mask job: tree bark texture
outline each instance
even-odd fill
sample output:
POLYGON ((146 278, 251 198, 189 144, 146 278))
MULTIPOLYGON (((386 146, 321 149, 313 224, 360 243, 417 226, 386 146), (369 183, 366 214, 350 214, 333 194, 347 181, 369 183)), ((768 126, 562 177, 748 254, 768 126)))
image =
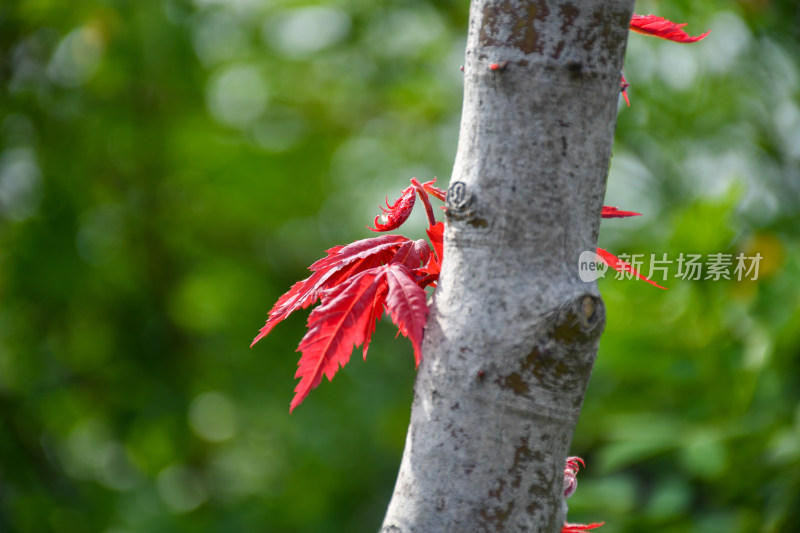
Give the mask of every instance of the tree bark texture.
POLYGON ((470 532, 475 531, 558 532, 565 519, 563 496, 564 465, 605 322, 604 308, 595 283, 583 283, 578 276, 579 253, 595 249, 615 126, 621 70, 633 0, 473 0, 471 7, 465 67, 465 91, 458 151, 448 191, 443 267, 427 326, 404 455, 381 532, 470 532))

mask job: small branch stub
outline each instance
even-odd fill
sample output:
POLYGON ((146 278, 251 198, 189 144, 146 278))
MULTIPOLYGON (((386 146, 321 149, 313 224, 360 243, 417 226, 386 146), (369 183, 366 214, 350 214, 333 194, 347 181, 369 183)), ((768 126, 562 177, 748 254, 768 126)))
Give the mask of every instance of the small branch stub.
POLYGON ((451 184, 447 191, 446 198, 446 204, 449 210, 460 210, 464 208, 472 197, 465 183, 456 181, 451 184))

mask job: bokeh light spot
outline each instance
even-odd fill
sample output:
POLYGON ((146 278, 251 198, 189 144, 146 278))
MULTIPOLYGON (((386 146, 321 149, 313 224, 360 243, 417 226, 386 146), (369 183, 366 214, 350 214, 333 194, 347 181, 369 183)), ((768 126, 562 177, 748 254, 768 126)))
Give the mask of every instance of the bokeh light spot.
POLYGON ((174 513, 185 513, 193 510, 202 504, 208 497, 207 489, 203 480, 199 473, 185 466, 176 464, 167 467, 158 475, 157 482, 158 491, 162 499, 174 513))
POLYGON ((208 84, 207 93, 207 104, 210 112, 215 119, 225 125, 241 128, 245 127, 257 120, 266 108, 268 100, 268 87, 261 70, 256 66, 244 64, 236 64, 224 68, 215 75, 208 84))
POLYGON ((236 409, 234 403, 224 394, 214 391, 210 391, 197 396, 191 403, 188 416, 190 425, 195 434, 204 439, 211 442, 219 442, 227 440, 234 436, 236 432, 236 409))

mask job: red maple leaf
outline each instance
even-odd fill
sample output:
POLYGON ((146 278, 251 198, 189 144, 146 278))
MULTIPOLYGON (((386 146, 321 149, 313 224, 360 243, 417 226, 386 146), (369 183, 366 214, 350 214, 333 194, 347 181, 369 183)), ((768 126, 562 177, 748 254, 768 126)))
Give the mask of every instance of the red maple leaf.
POLYGON ((626 262, 621 260, 617 257, 606 250, 601 248, 597 248, 596 252, 609 267, 619 272, 630 273, 656 287, 667 290, 667 288, 659 285, 645 276, 639 273, 633 266, 626 262))
POLYGON ((324 294, 322 304, 312 311, 308 319, 308 331, 301 341, 298 350, 302 352, 295 378, 301 378, 295 389, 295 395, 290 406, 290 412, 303 401, 309 392, 319 384, 324 374, 331 380, 340 367, 348 362, 354 345, 358 346, 367 342, 374 327, 373 320, 377 314, 376 307, 381 310, 388 288, 380 266, 360 273, 324 294))
POLYGON ((654 36, 675 42, 686 43, 691 43, 696 42, 706 37, 710 32, 710 30, 698 36, 690 36, 682 30, 686 23, 679 24, 658 16, 652 15, 641 15, 633 14, 630 23, 630 30, 643 34, 654 36))
POLYGON ((391 258, 391 262, 399 262, 405 265, 411 269, 417 269, 421 263, 427 263, 431 255, 430 245, 425 241, 421 239, 414 241, 408 241, 402 244, 391 258))
POLYGON ((411 241, 404 236, 396 235, 383 235, 378 237, 357 241, 346 246, 337 246, 327 250, 328 256, 317 261, 308 268, 315 272, 308 278, 294 284, 289 291, 280 297, 273 307, 265 324, 252 342, 251 347, 270 332, 273 327, 296 310, 308 307, 317 301, 324 290, 334 287, 349 277, 368 269, 389 261, 404 244, 411 241))
POLYGON ((308 331, 301 341, 298 350, 302 352, 295 378, 301 378, 290 406, 290 411, 300 404, 312 389, 319 385, 324 374, 330 381, 338 370, 348 362, 354 346, 364 345, 364 359, 375 323, 380 317, 385 306, 387 312, 402 334, 411 340, 417 364, 421 361, 421 342, 428 311, 425 291, 417 283, 411 270, 401 260, 364 271, 322 294, 322 304, 313 310, 308 319, 308 331))
POLYGON ((603 206, 601 216, 603 218, 621 218, 633 216, 641 216, 641 213, 634 212, 630 211, 622 211, 615 207, 607 206, 603 206))

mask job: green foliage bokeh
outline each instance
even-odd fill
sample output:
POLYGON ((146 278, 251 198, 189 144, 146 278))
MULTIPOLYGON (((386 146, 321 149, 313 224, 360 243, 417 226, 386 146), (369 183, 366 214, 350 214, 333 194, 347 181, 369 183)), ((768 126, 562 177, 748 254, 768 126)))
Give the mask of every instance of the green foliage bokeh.
MULTIPOLYGON (((88 1, 13 0, 0 6, 0 532, 365 532, 377 529, 392 490, 404 442, 414 379, 412 347, 386 324, 379 325, 366 365, 357 353, 331 384, 326 381, 289 417, 288 408, 305 316, 292 316, 252 350, 248 347, 273 303, 326 248, 365 237, 380 200, 395 197, 413 175, 447 184, 458 136, 467 1, 325 2, 240 0, 88 1)), ((713 32, 702 42, 686 46, 632 34, 625 66, 632 106, 621 107, 606 204, 644 213, 640 218, 604 222, 600 245, 616 253, 759 253, 764 257, 757 281, 666 280, 666 293, 638 281, 601 280, 609 320, 572 449, 588 461, 571 504, 570 520, 605 521, 607 533, 641 531, 717 533, 790 531, 800 520, 800 216, 800 14, 793 0, 639 2, 637 10, 688 23, 690 33, 713 32)), ((419 212, 404 231, 420 239, 424 222, 419 212)))

